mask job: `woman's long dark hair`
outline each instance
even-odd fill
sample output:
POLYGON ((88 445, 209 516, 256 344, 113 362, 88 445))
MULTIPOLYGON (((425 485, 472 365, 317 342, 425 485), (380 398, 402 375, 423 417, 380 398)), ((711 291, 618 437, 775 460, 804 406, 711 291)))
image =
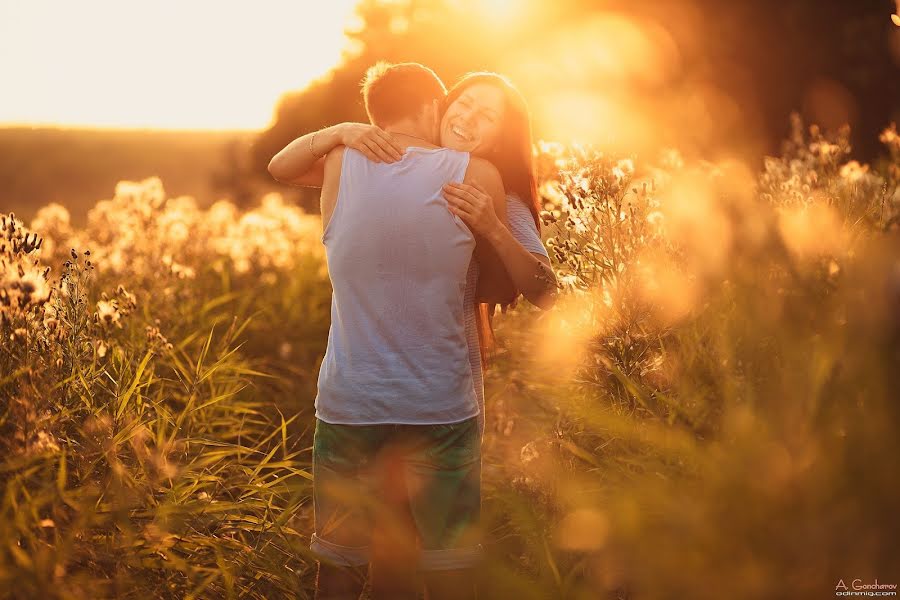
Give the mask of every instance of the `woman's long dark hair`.
MULTIPOLYGON (((497 146, 483 157, 496 166, 502 178, 506 192, 515 194, 524 201, 529 208, 539 234, 541 229, 539 213, 540 207, 534 174, 531 121, 526 101, 516 87, 505 76, 490 72, 473 72, 465 75, 453 85, 445 98, 443 112, 470 86, 481 83, 491 85, 502 91, 505 99, 505 111, 497 146)), ((476 303, 475 312, 481 354, 482 370, 488 366, 488 352, 493 349, 494 343, 492 320, 495 304, 476 303)))

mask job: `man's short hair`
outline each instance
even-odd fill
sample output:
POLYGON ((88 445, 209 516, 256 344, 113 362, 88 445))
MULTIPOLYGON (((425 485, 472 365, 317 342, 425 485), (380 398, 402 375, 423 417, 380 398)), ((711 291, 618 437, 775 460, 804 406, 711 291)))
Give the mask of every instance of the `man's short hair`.
POLYGON ((381 127, 408 117, 415 117, 423 106, 429 104, 434 100, 442 101, 447 92, 443 83, 433 70, 419 63, 402 63, 394 64, 380 61, 368 69, 362 83, 362 89, 365 106, 370 122, 381 127))

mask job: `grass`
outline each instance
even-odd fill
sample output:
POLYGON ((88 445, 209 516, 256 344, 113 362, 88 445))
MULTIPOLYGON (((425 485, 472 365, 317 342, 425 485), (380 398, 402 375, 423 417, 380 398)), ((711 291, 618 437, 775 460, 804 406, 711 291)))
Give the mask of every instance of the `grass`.
MULTIPOLYGON (((846 130, 829 137, 796 121, 782 156, 769 158, 760 174, 734 163, 685 164, 673 150, 645 165, 585 148, 542 145, 537 156, 545 205, 543 233, 563 290, 550 313, 525 305, 495 320, 499 346, 486 382, 488 413, 483 462, 484 514, 488 553, 483 592, 487 598, 813 598, 833 594, 838 581, 896 581, 898 520, 896 367, 900 345, 900 219, 900 139, 893 128, 882 134, 887 156, 873 166, 850 160, 846 130)), ((42 208, 28 227, 6 215, 0 254, 0 479, 0 590, 10 598, 248 598, 311 597, 315 563, 307 548, 312 526, 310 451, 316 376, 327 339, 330 293, 317 220, 270 194, 248 211, 222 201, 203 210, 188 198, 167 199, 159 180, 120 183, 113 199, 95 205, 84 227, 73 227, 61 205, 42 208)))

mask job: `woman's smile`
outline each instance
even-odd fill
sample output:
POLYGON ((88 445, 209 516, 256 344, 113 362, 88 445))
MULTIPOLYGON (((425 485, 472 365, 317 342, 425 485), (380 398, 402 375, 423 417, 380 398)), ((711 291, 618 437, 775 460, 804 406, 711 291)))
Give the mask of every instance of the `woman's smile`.
POLYGON ((465 129, 457 125, 451 125, 451 133, 461 140, 462 142, 467 143, 474 141, 475 138, 473 134, 465 129))
POLYGON ((492 84, 476 83, 468 88, 450 104, 443 117, 441 124, 441 145, 460 151, 466 151, 481 155, 485 155, 495 148, 499 140, 502 122, 505 114, 506 104, 502 90, 492 84))

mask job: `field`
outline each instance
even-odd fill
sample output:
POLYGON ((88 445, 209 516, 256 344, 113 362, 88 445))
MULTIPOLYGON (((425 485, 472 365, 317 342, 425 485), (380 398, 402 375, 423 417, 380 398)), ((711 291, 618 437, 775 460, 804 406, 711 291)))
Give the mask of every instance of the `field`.
MULTIPOLYGON (((674 148, 642 162, 584 147, 541 143, 537 150, 545 241, 562 287, 556 308, 545 313, 524 303, 495 319, 498 348, 487 376, 483 507, 488 556, 482 598, 682 599, 827 598, 842 581, 897 583, 900 576, 900 484, 897 480, 900 369, 900 138, 894 125, 882 132, 883 159, 862 165, 849 152, 846 129, 830 137, 796 118, 781 156, 767 158, 759 173, 737 162, 689 162, 674 148)), ((270 192, 245 208, 224 200, 202 205, 187 195, 171 196, 164 175, 99 190, 84 223, 71 223, 71 204, 48 204, 24 220, 0 220, 0 596, 14 598, 304 598, 312 595, 315 562, 308 549, 312 510, 310 455, 316 378, 329 328, 330 288, 317 218, 270 192)))
POLYGON ((252 142, 252 132, 206 131, 161 131, 0 127, 0 154, 5 158, 0 163, 0 211, 13 213, 29 222, 37 208, 50 203, 64 203, 75 226, 85 225, 87 211, 99 200, 111 197, 119 180, 139 180, 158 175, 166 184, 166 192, 173 197, 184 195, 193 196, 203 208, 220 198, 227 197, 242 205, 246 194, 254 194, 254 200, 267 191, 249 185, 243 176, 245 148, 252 142))

